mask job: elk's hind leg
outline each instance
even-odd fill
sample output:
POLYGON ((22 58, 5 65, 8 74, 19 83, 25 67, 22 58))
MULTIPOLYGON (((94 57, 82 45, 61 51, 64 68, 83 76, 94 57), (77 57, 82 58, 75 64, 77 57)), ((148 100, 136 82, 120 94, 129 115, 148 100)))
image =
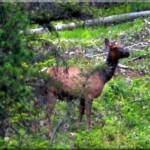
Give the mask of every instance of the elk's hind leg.
POLYGON ((92 101, 90 100, 85 100, 85 111, 87 119, 87 130, 89 131, 91 127, 91 113, 92 101))
POLYGON ((85 100, 84 99, 80 99, 79 112, 79 122, 81 122, 85 111, 85 100))
POLYGON ((53 112, 55 106, 56 100, 56 98, 53 92, 48 92, 47 97, 46 113, 46 117, 48 122, 48 128, 49 134, 48 135, 50 139, 51 137, 52 124, 51 121, 51 116, 53 112))

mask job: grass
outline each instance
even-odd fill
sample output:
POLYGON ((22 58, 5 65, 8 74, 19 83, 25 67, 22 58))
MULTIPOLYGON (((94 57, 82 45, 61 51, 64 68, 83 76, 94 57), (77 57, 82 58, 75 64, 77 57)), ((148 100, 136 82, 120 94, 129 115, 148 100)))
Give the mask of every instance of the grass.
MULTIPOLYGON (((108 38, 114 40, 115 40, 121 36, 129 34, 132 34, 133 32, 141 30, 141 29, 143 25, 144 24, 142 19, 136 19, 135 21, 131 22, 124 23, 108 26, 98 26, 92 27, 78 28, 73 30, 67 31, 69 30, 61 31, 59 33, 59 40, 54 38, 54 39, 50 40, 54 43, 58 45, 63 49, 66 49, 78 46, 84 47, 89 46, 94 46, 103 47, 103 44, 104 38, 108 38)), ((46 33, 42 35, 42 38, 47 39, 48 37, 48 35, 46 33)))
MULTIPOLYGON (((149 124, 150 119, 149 114, 150 113, 149 108, 150 104, 149 99, 150 98, 149 89, 150 84, 146 77, 133 79, 130 82, 122 76, 118 76, 112 80, 106 85, 102 96, 94 100, 93 105, 93 126, 90 132, 85 131, 86 123, 85 117, 83 122, 80 126, 73 130, 64 132, 62 128, 56 138, 55 145, 54 147, 60 146, 62 148, 68 147, 72 145, 75 148, 150 148, 149 143, 150 143, 149 139, 150 135, 148 131, 150 127, 149 124), (65 145, 63 147, 62 143, 65 145)), ((75 113, 77 111, 75 107, 74 109, 75 113)), ((77 113, 73 118, 76 118, 77 113)), ((77 124, 77 122, 73 123, 73 124, 77 124)), ((59 104, 56 105, 59 106, 59 104)))
MULTIPOLYGON (((116 40, 123 36, 127 37, 126 42, 125 44, 130 45, 130 43, 132 40, 136 40, 134 36, 134 39, 132 36, 143 28, 144 24, 143 19, 137 19, 132 22, 128 22, 114 25, 108 26, 98 26, 87 28, 78 28, 71 31, 63 31, 59 32, 59 41, 58 43, 58 39, 53 39, 52 42, 58 45, 62 51, 76 47, 80 47, 82 51, 86 51, 88 48, 92 48, 91 49, 95 47, 103 48, 104 46, 104 38, 108 38, 112 40, 116 40), (132 39, 129 38, 132 37, 132 39)), ((90 67, 96 64, 97 64, 97 62, 94 60, 89 60, 76 56, 78 57, 73 57, 68 60, 68 64, 71 65, 77 66, 82 68, 83 67, 90 67)), ((46 38, 50 35, 44 34, 43 33, 42 38, 48 39, 46 38)), ((52 63, 54 61, 46 61, 47 62, 43 62, 42 65, 45 64, 47 65, 50 62, 52 63)), ((121 61, 128 65, 127 61, 125 60, 121 61)), ((135 57, 135 53, 131 53, 132 56, 130 57, 135 57)), ((104 62, 98 59, 99 61, 98 63, 103 63, 104 62)), ((143 53, 142 51, 139 53, 143 53)), ((141 54, 137 54, 138 56, 141 54)), ((134 64, 133 67, 135 66, 134 64)))
POLYGON ((99 38, 101 36, 107 36, 107 37, 111 35, 113 36, 117 36, 115 35, 118 34, 124 33, 128 30, 132 29, 132 30, 136 29, 135 30, 139 27, 141 27, 143 23, 142 19, 138 19, 133 22, 129 22, 116 25, 106 26, 100 26, 92 27, 86 28, 88 27, 83 28, 79 28, 75 29, 72 31, 63 31, 59 32, 59 35, 61 39, 80 39, 84 38, 86 41, 86 39, 90 39, 99 38))

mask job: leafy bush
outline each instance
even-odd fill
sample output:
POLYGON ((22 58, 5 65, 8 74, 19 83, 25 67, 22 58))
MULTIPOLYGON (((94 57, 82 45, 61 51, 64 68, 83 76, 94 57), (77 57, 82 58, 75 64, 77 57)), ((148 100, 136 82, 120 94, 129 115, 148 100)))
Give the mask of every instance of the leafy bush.
POLYGON ((0 76, 1 74, 0 83, 0 125, 1 127, 0 132, 0 136, 5 136, 6 130, 10 126, 10 120, 8 119, 14 115, 14 113, 25 112, 30 108, 28 107, 31 102, 32 98, 31 99, 32 95, 31 92, 32 88, 26 84, 25 80, 30 76, 29 72, 30 62, 32 55, 31 51, 28 49, 27 40, 25 32, 26 28, 27 27, 29 22, 28 19, 27 15, 21 6, 21 4, 15 3, 1 3, 0 6, 0 16, 1 20, 0 37, 0 56, 1 60, 0 65, 1 65, 0 70, 0 76))

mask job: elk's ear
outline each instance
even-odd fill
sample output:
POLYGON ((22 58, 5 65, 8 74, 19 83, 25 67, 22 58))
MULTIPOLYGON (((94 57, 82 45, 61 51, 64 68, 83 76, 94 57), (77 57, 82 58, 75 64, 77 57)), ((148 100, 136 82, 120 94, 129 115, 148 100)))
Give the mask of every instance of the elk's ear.
POLYGON ((109 39, 105 38, 105 42, 104 40, 105 44, 105 46, 108 47, 110 42, 109 43, 109 39))

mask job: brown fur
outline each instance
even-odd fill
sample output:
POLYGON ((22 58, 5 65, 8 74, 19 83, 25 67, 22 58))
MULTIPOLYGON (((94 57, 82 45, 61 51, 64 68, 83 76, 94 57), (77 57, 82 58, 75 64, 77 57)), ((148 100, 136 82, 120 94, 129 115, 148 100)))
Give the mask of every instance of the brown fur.
MULTIPOLYGON (((61 90, 59 90, 55 89, 55 94, 58 94, 62 92, 69 93, 69 95, 76 96, 77 94, 80 95, 81 93, 81 97, 86 98, 91 97, 89 98, 93 98, 99 96, 103 87, 104 83, 102 79, 98 74, 97 72, 92 74, 92 75, 88 77, 82 73, 84 72, 78 68, 72 67, 68 68, 67 73, 66 70, 64 67, 59 67, 61 68, 48 68, 47 72, 53 80, 55 80, 60 82, 61 90)), ((49 91, 53 91, 54 93, 54 86, 50 87, 49 91)))

